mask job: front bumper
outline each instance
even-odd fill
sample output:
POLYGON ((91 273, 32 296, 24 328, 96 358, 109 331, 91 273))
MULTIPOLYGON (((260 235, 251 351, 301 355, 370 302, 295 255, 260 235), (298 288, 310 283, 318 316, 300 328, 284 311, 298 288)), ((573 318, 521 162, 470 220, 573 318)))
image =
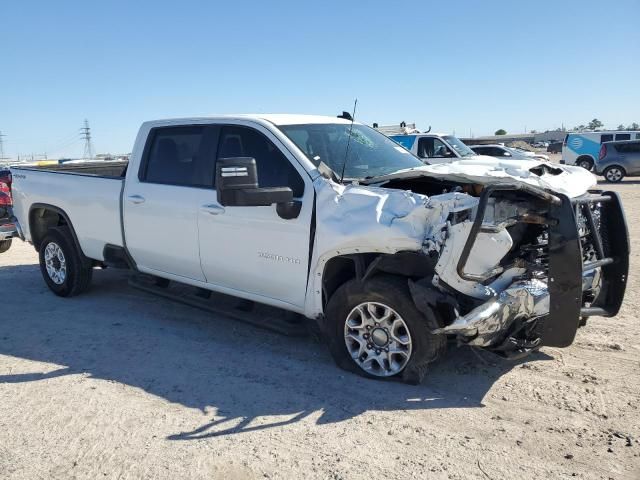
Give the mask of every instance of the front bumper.
MULTIPOLYGON (((455 334, 461 343, 488 348, 507 354, 524 353, 542 345, 564 347, 572 344, 583 317, 594 315, 610 317, 617 314, 623 301, 628 271, 629 241, 625 217, 619 197, 615 192, 591 192, 586 195, 572 199, 562 195, 550 195, 546 200, 550 203, 548 225, 548 276, 544 279, 518 280, 488 301, 478 306, 465 315, 457 318, 448 326, 438 329, 437 333, 455 334), (589 244, 589 252, 582 251, 589 244)), ((476 223, 478 227, 469 237, 458 266, 459 274, 464 275, 465 263, 474 241, 474 237, 481 230, 484 213, 483 206, 492 192, 486 192, 486 198, 481 200, 476 223)), ((543 198, 541 192, 529 192, 543 198)))

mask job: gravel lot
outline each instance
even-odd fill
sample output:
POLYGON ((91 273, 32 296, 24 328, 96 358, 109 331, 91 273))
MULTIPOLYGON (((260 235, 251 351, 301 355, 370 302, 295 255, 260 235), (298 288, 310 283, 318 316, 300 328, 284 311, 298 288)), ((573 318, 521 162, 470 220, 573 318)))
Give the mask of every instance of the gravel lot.
MULTIPOLYGON (((5 479, 134 478, 332 478, 336 479, 413 478, 640 478, 640 327, 639 256, 634 247, 627 299, 622 312, 616 319, 593 318, 578 334, 576 343, 568 349, 546 348, 522 362, 507 362, 484 352, 452 348, 421 386, 366 380, 336 369, 324 347, 310 339, 287 338, 128 288, 125 273, 113 270, 95 272, 93 287, 86 295, 70 299, 55 298, 42 281, 33 248, 18 241, 0 260, 0 477, 5 479)), ((637 181, 627 181, 615 188, 623 194, 633 242, 640 239, 640 189, 637 181)))

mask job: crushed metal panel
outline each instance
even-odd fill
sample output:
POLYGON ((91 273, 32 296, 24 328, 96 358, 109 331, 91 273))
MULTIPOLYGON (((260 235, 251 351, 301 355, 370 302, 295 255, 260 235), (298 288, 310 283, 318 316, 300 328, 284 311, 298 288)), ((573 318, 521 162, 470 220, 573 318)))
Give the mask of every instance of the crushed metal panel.
POLYGON ((465 183, 488 184, 499 182, 512 182, 516 180, 540 188, 560 193, 572 197, 582 195, 597 184, 597 179, 593 174, 581 167, 554 164, 550 170, 548 162, 536 160, 500 160, 488 157, 468 160, 463 159, 457 161, 402 170, 389 175, 373 179, 370 183, 382 183, 389 180, 409 178, 423 176, 439 179, 465 183))

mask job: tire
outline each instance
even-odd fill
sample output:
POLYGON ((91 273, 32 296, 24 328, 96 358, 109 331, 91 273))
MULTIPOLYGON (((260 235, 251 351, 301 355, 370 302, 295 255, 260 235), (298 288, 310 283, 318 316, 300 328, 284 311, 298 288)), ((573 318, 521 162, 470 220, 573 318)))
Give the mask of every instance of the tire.
POLYGON ((609 167, 608 167, 603 171, 603 175, 606 181, 610 183, 619 183, 624 177, 626 173, 624 169, 619 166, 614 165, 609 167))
POLYGON ((417 310, 410 295, 406 279, 387 275, 375 277, 364 283, 358 280, 352 280, 339 287, 328 302, 325 328, 331 354, 339 367, 369 378, 380 378, 401 377, 404 382, 418 385, 423 379, 427 369, 427 365, 435 361, 446 349, 446 336, 430 333, 439 326, 434 315, 426 316, 417 310), (365 323, 384 316, 392 310, 391 320, 378 322, 374 320, 370 329, 365 329, 365 323), (400 345, 399 339, 405 341, 409 338, 409 345, 400 345), (403 325, 396 321, 399 317, 403 325), (396 354, 388 353, 395 350, 396 354), (378 361, 382 357, 382 364, 378 361))
POLYGON ((590 171, 593 168, 594 164, 593 160, 589 157, 581 157, 577 159, 576 164, 576 165, 586 169, 590 171))
POLYGON ((9 240, 4 240, 0 241, 0 254, 5 252, 9 250, 12 244, 12 239, 7 239, 9 240))
POLYGON ((68 297, 78 295, 87 290, 90 284, 93 270, 90 261, 76 248, 74 240, 68 227, 50 228, 40 244, 39 253, 40 269, 45 282, 51 291, 60 297, 68 297))

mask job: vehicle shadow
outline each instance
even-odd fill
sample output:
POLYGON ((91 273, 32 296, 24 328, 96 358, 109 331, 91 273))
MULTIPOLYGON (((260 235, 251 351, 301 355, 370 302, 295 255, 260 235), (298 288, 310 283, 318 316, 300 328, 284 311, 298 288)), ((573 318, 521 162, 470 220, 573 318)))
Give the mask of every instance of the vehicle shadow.
MULTIPOLYGON (((503 360, 486 353, 453 346, 443 360, 435 364, 422 385, 410 386, 398 382, 369 380, 340 370, 333 363, 326 348, 311 338, 289 338, 131 289, 125 271, 95 271, 93 288, 83 296, 67 299, 55 297, 44 285, 37 265, 0 268, 0 289, 7 298, 0 317, 0 354, 52 364, 43 372, 43 365, 34 365, 34 372, 6 373, 0 357, 0 383, 47 381, 69 375, 78 375, 126 384, 185 407, 200 409, 208 420, 192 431, 177 432, 167 437, 171 440, 189 440, 261 430, 295 423, 308 418, 318 424, 341 422, 369 411, 388 411, 483 407, 483 399, 496 380, 520 363, 503 360)), ((525 361, 547 360, 551 357, 538 352, 525 361)))

